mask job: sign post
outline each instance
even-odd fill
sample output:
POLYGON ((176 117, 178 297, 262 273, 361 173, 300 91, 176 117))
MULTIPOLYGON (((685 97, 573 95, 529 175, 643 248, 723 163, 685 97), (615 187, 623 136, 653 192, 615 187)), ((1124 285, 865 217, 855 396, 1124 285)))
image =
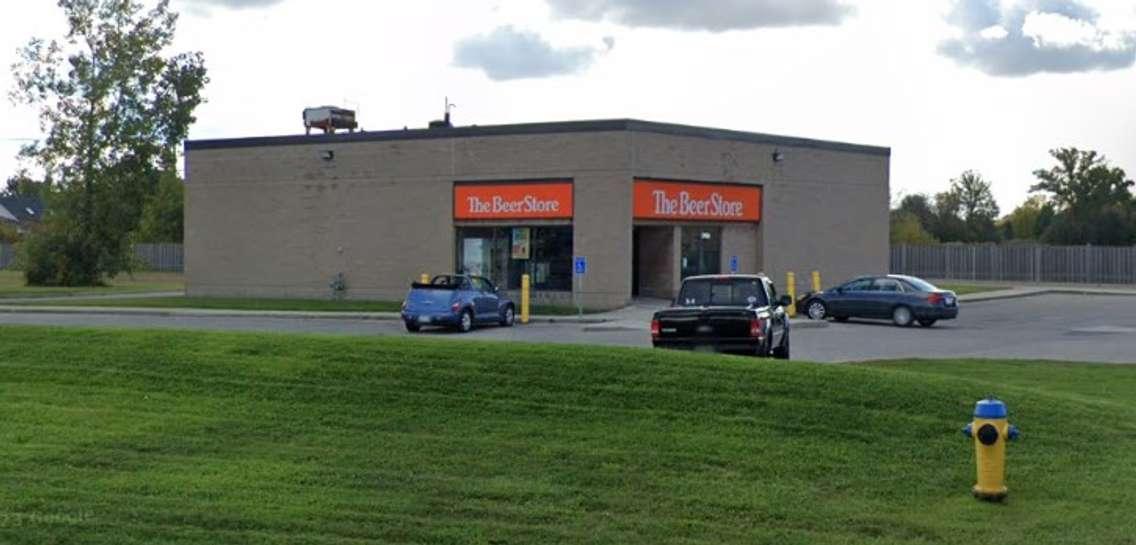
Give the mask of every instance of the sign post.
POLYGON ((584 280, 587 270, 587 260, 586 256, 574 256, 574 275, 577 279, 577 288, 575 291, 575 297, 579 316, 582 317, 582 295, 584 284, 584 280))

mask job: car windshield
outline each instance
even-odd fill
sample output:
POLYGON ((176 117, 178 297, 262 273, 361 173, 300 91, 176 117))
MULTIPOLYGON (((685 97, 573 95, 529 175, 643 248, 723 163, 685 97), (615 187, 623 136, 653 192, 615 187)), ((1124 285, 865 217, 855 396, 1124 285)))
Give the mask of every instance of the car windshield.
POLYGON ((921 279, 913 277, 902 277, 906 282, 911 285, 919 291, 924 292, 932 292, 939 291, 937 287, 921 279))
POLYGON ((677 304, 681 306, 764 306, 769 305, 760 279, 752 279, 722 278, 724 279, 705 279, 689 280, 684 283, 677 304))

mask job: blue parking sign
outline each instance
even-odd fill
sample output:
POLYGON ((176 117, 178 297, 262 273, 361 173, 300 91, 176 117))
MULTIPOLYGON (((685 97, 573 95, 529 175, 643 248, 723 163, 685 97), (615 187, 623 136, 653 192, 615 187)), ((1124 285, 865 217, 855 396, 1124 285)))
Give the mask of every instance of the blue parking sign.
POLYGON ((738 273, 739 269, 739 260, 737 255, 730 257, 729 263, 729 267, 730 273, 738 273))
POLYGON ((586 256, 574 256, 574 270, 576 275, 585 275, 587 270, 587 261, 586 256))

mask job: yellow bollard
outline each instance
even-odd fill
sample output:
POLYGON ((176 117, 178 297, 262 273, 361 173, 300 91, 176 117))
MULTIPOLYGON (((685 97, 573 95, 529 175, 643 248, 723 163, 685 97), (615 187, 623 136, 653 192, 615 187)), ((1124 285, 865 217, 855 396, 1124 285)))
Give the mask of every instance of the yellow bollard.
POLYGON ((521 290, 521 323, 526 325, 529 321, 530 315, 530 277, 527 273, 522 275, 521 290))
POLYGON ((422 273, 420 276, 419 281, 422 284, 429 284, 430 280, 430 276, 426 273, 422 273))
POLYGON ((787 272, 787 294, 789 295, 792 302, 786 309, 787 314, 791 317, 795 317, 796 313, 796 292, 795 273, 791 272, 787 272))
POLYGON ((974 420, 963 429, 963 433, 969 438, 973 438, 976 452, 977 482, 972 489, 973 495, 978 498, 991 501, 1002 501, 1008 492, 1004 482, 1006 442, 1017 438, 1019 434, 1017 427, 1009 424, 1007 420, 1007 409, 1003 402, 992 397, 977 402, 975 406, 974 420))
POLYGON ((819 293, 823 291, 821 285, 821 278, 820 273, 817 269, 812 272, 812 291, 815 293, 819 293))

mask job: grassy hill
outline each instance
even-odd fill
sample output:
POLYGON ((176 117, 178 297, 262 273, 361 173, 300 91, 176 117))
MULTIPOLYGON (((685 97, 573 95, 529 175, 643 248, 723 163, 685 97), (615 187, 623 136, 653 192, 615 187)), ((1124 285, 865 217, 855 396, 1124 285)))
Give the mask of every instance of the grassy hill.
POLYGON ((908 362, 858 366, 818 365, 646 350, 396 339, 0 327, 0 543, 961 543, 1133 543, 1136 523, 1136 367, 994 362, 908 362), (1024 439, 1010 447, 1010 499, 1003 506, 977 502, 967 494, 973 481, 972 445, 959 433, 977 399, 991 392, 1005 399, 1024 439))

